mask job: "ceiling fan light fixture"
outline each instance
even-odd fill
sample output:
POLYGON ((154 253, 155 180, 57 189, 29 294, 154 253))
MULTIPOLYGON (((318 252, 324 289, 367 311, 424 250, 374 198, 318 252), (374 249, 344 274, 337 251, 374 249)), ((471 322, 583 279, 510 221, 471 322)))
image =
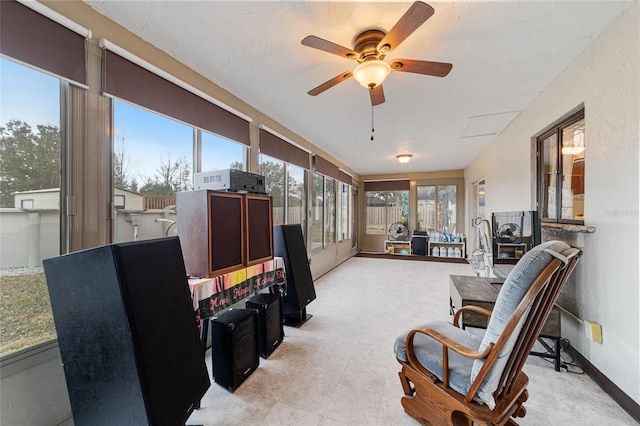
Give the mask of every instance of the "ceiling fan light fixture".
POLYGON ((400 163, 404 164, 408 163, 411 160, 412 156, 411 154, 400 154, 395 156, 400 163))
POLYGON ((353 76, 363 87, 371 89, 381 85, 392 69, 387 62, 376 59, 366 61, 358 65, 353 72, 353 76))

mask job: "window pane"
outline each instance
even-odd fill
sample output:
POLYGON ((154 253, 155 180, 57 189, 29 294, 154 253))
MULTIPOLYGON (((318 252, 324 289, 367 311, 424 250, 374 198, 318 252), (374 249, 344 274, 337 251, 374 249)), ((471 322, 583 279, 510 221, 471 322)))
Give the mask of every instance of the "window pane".
POLYGON ((349 238, 350 234, 350 199, 351 201, 350 192, 350 185, 343 183, 339 183, 341 189, 340 194, 340 241, 345 240, 349 238))
POLYGON ((418 221, 418 229, 424 231, 439 230, 437 222, 436 211, 436 186, 418 186, 417 189, 418 221))
POLYGON ((312 200, 311 245, 312 249, 323 248, 324 197, 324 176, 313 172, 312 193, 312 200))
POLYGON ((245 153, 246 149, 244 145, 229 140, 208 132, 202 131, 202 141, 201 150, 202 154, 201 163, 201 171, 223 170, 225 169, 246 170, 245 163, 245 153))
POLYGON ((306 233, 306 187, 307 189, 306 179, 307 171, 301 167, 289 164, 288 169, 289 171, 287 193, 287 201, 288 205, 287 210, 287 218, 286 220, 288 224, 301 224, 304 236, 306 233))
POLYGON ((42 267, 42 259, 60 255, 60 159, 61 137, 60 102, 61 85, 59 80, 5 59, 0 58, 0 171, 0 269, 0 293, 2 297, 0 313, 0 356, 53 339, 56 335, 46 282, 42 267))
POLYGON ((485 184, 485 180, 483 179, 478 183, 477 192, 477 216, 484 218, 485 218, 485 190, 486 186, 485 184))
POLYGON ((285 164, 284 162, 265 155, 260 155, 259 173, 265 177, 265 187, 266 193, 272 197, 273 203, 273 226, 284 224, 284 193, 285 171, 285 164))
POLYGON ((325 219, 326 219, 324 228, 325 234, 325 245, 334 244, 336 240, 336 180, 329 177, 325 177, 325 189, 326 193, 325 214, 325 219))
POLYGON ((556 179, 558 167, 557 164, 557 150, 558 146, 557 139, 557 135, 554 134, 543 140, 541 155, 543 159, 542 170, 543 175, 542 190, 542 217, 547 218, 556 218, 556 190, 557 184, 556 179))
POLYGON ((124 195, 125 206, 114 210, 114 242, 121 242, 156 238, 176 234, 175 196, 176 192, 192 189, 193 128, 135 106, 114 100, 114 157, 113 161, 114 183, 114 195, 124 195))
POLYGON ((584 131, 584 118, 576 123, 564 128, 562 132, 562 200, 561 219, 584 220, 584 175, 585 169, 584 152, 585 148, 584 131))
POLYGON ((366 210, 365 214, 366 218, 366 234, 371 235, 387 235, 386 204, 386 192, 367 191, 365 195, 366 201, 366 210))
POLYGON ((388 193, 387 198, 387 212, 388 220, 386 225, 387 231, 392 224, 397 222, 402 223, 408 227, 409 191, 393 191, 388 193))
POLYGON ((449 185, 447 186, 438 186, 438 219, 440 227, 437 229, 442 229, 449 233, 456 233, 457 194, 456 185, 449 185))

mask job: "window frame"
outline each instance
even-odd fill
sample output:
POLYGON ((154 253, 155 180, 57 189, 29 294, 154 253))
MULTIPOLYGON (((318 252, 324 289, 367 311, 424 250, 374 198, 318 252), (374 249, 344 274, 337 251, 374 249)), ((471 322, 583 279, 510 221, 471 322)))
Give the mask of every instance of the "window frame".
POLYGON ((410 202, 411 193, 409 189, 397 189, 395 190, 381 190, 365 191, 365 235, 369 236, 378 237, 383 236, 387 239, 389 227, 394 223, 389 218, 389 209, 393 207, 389 203, 390 194, 405 192, 407 193, 407 202, 406 206, 407 210, 407 214, 406 223, 402 222, 408 227, 411 222, 411 200, 410 202), (384 216, 385 226, 383 234, 368 233, 368 210, 371 206, 368 205, 368 198, 367 193, 379 193, 384 195, 384 216))
MULTIPOLYGON (((58 126, 59 134, 58 179, 58 221, 57 225, 58 243, 56 248, 57 256, 68 252, 69 238, 70 238, 68 222, 69 218, 67 203, 63 202, 67 199, 68 191, 68 185, 67 178, 69 174, 68 162, 70 121, 69 102, 70 83, 59 76, 54 75, 45 69, 41 69, 30 63, 20 61, 8 56, 3 56, 0 60, 10 62, 31 72, 35 72, 42 76, 52 79, 52 83, 58 86, 55 102, 59 107, 58 116, 59 121, 54 124, 58 126)), ((47 337, 33 344, 26 345, 8 352, 0 354, 0 360, 3 366, 12 364, 13 360, 25 360, 30 366, 34 359, 57 345, 57 332, 52 320, 52 329, 54 337, 47 337)), ((35 199, 21 200, 19 209, 32 210, 39 215, 38 211, 43 211, 35 205, 35 199), (28 201, 32 202, 32 207, 24 207, 23 201, 28 201)), ((50 255, 38 253, 39 262, 37 268, 42 268, 42 260, 50 255)), ((32 273, 41 275, 46 278, 44 271, 32 273)), ((22 368, 16 365, 16 371, 22 368)), ((37 129, 38 122, 33 126, 37 129)))
POLYGON ((323 176, 324 184, 323 183, 324 193, 324 202, 323 209, 324 213, 323 215, 324 219, 323 224, 323 247, 338 243, 337 228, 337 218, 339 209, 338 194, 338 180, 329 176, 323 176), (333 205, 333 211, 331 211, 330 206, 331 202, 333 205), (329 191, 330 184, 333 188, 332 192, 329 191), (332 198, 328 198, 331 194, 332 198))
MULTIPOLYGON (((457 222, 459 206, 458 205, 460 201, 460 186, 454 182, 445 182, 441 183, 433 183, 416 185, 416 228, 420 230, 425 230, 420 225, 419 204, 420 200, 419 193, 419 188, 428 187, 434 187, 435 205, 435 215, 436 225, 433 229, 429 226, 423 226, 429 230, 443 232, 444 224, 440 227, 438 222, 444 220, 444 214, 441 207, 439 207, 440 193, 440 188, 451 187, 455 187, 456 195, 456 205, 452 220, 447 227, 448 228, 451 224, 455 224, 455 232, 458 232, 458 220, 457 222)), ((448 229, 445 231, 452 234, 453 230, 448 229)))
POLYGON ((315 171, 311 172, 311 209, 312 213, 309 224, 311 232, 310 246, 312 252, 326 248, 324 229, 326 210, 325 212, 326 200, 325 184, 326 184, 325 176, 315 171), (314 181, 319 178, 321 181, 321 191, 322 203, 318 206, 320 209, 320 218, 316 220, 316 200, 318 195, 315 191, 316 182, 314 181), (318 242, 313 240, 313 232, 314 228, 313 226, 318 220, 321 226, 321 240, 319 246, 313 246, 318 242))
POLYGON ((347 240, 351 238, 351 185, 341 181, 337 181, 338 185, 338 194, 337 219, 336 217, 337 225, 338 242, 347 240))
POLYGON ((125 195, 115 194, 114 195, 114 208, 117 209, 121 209, 119 210, 125 209, 126 204, 126 200, 125 195), (116 201, 121 199, 122 200, 121 204, 116 201))
POLYGON ((562 150, 563 140, 563 130, 568 127, 573 125, 582 120, 585 120, 585 111, 583 107, 577 112, 572 114, 536 137, 536 207, 541 222, 551 223, 584 225, 584 220, 562 218, 562 196, 563 184, 562 180, 563 172, 562 150), (545 195, 546 187, 544 183, 544 141, 555 134, 556 138, 555 158, 557 166, 557 170, 554 173, 561 178, 556 179, 556 188, 555 199, 556 207, 555 217, 543 216, 545 195))

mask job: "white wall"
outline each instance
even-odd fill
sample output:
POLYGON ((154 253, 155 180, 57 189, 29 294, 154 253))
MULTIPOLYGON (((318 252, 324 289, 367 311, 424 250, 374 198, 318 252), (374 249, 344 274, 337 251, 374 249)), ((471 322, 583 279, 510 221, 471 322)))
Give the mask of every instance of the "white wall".
POLYGON ((486 177, 486 212, 535 209, 535 155, 531 138, 584 103, 586 128, 585 224, 595 226, 597 233, 582 236, 584 255, 576 272, 575 293, 577 314, 580 318, 596 321, 602 324, 604 343, 598 344, 587 340, 579 323, 563 318, 563 334, 579 352, 636 402, 640 402, 639 317, 639 230, 638 217, 639 195, 639 118, 640 114, 639 57, 640 4, 636 2, 606 31, 598 38, 527 107, 464 171, 467 184, 481 177, 486 177))
POLYGON ((313 279, 315 280, 350 258, 352 255, 352 239, 349 239, 330 245, 324 249, 312 251, 310 267, 313 279))
POLYGON ((28 212, 20 209, 12 208, 1 208, 0 213, 0 251, 2 255, 0 259, 0 268, 39 267, 43 259, 60 255, 60 215, 59 211, 28 212))

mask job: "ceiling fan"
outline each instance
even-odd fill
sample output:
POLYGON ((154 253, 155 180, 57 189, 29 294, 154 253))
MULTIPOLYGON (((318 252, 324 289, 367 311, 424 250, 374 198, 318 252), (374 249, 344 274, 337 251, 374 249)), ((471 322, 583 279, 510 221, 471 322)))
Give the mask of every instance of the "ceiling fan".
POLYGON ((406 59, 395 59, 390 62, 384 61, 385 56, 391 52, 429 18, 433 15, 434 9, 427 4, 416 0, 388 33, 375 29, 364 30, 356 38, 353 49, 349 49, 334 43, 312 35, 306 37, 300 42, 304 45, 352 60, 357 60, 358 64, 354 70, 345 72, 321 84, 308 92, 310 96, 315 96, 344 81, 353 76, 361 85, 369 90, 372 105, 376 106, 385 102, 384 93, 382 83, 392 70, 442 77, 446 76, 452 68, 452 64, 447 63, 406 59))

